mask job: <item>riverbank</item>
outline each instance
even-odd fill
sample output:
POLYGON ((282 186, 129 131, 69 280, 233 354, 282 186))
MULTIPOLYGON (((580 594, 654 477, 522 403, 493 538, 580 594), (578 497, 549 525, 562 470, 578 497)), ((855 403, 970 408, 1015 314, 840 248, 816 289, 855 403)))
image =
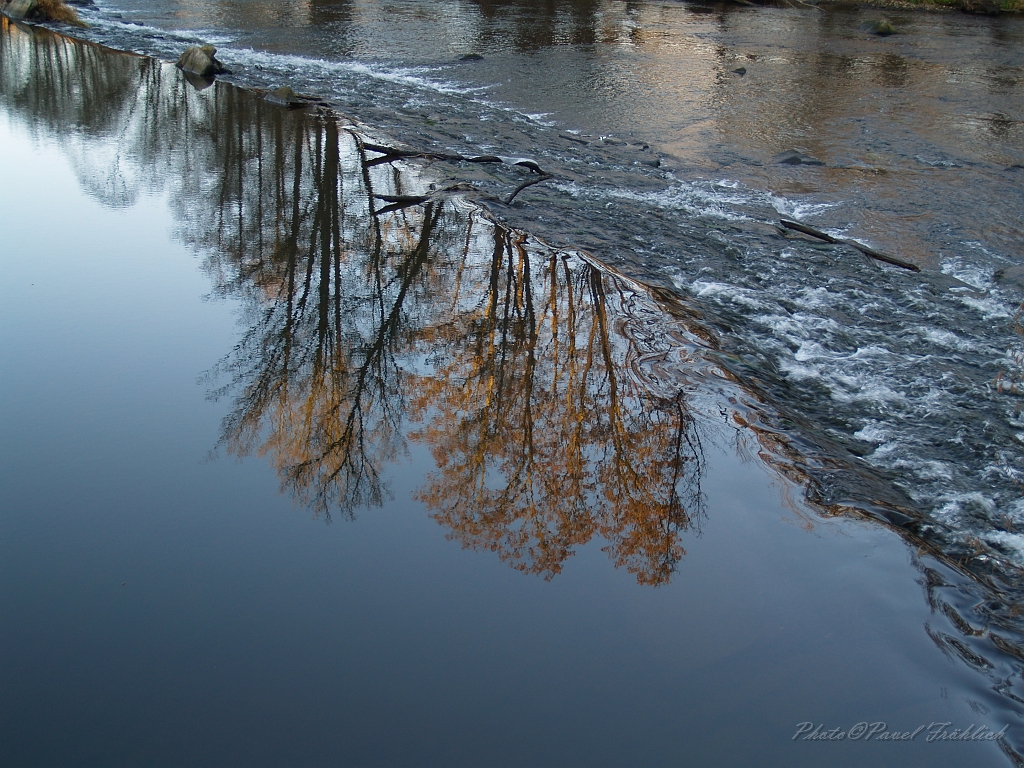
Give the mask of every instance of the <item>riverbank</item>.
POLYGON ((905 12, 914 11, 945 12, 964 12, 970 14, 996 15, 1001 13, 1018 14, 1024 11, 1024 2, 1020 0, 819 0, 813 4, 820 8, 845 8, 852 9, 867 8, 905 12))

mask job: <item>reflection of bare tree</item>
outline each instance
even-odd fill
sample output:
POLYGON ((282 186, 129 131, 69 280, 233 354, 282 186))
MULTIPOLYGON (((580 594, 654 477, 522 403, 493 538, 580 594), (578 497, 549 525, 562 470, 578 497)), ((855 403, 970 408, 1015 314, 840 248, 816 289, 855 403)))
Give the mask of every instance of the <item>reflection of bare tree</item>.
POLYGON ((403 309, 430 257, 430 236, 443 211, 427 210, 418 242, 384 281, 382 265, 358 264, 376 271, 368 277, 381 289, 354 295, 346 291, 351 263, 343 263, 326 239, 320 251, 285 260, 281 289, 226 362, 240 391, 233 414, 225 421, 224 439, 231 451, 242 456, 254 451, 272 456, 283 482, 299 499, 329 516, 333 507, 350 514, 356 507, 381 504, 384 492, 380 476, 383 464, 396 458, 402 452, 403 381, 395 359, 395 337, 401 337, 407 319, 403 309))
POLYGON ((421 495, 437 512, 437 518, 467 544, 491 547, 520 568, 552 576, 575 548, 598 534, 607 540, 609 554, 645 582, 665 582, 683 552, 679 535, 689 527, 699 502, 699 454, 691 420, 681 397, 655 397, 629 371, 630 361, 646 351, 625 332, 629 317, 624 284, 583 260, 564 258, 449 202, 375 216, 371 196, 394 171, 367 163, 356 140, 331 119, 301 121, 279 110, 263 116, 225 98, 217 132, 224 170, 217 174, 215 215, 190 221, 193 241, 210 254, 207 266, 224 294, 249 297, 250 329, 219 369, 233 380, 223 391, 237 392, 236 407, 225 423, 224 444, 237 455, 271 455, 285 488, 323 514, 382 503, 382 466, 404 452, 406 393, 413 391, 412 416, 431 423, 411 437, 430 443, 440 468, 421 495), (439 361, 433 373, 410 374, 406 361, 420 352, 439 361))
POLYGON ((494 246, 486 265, 460 271, 453 295, 467 297, 445 326, 425 329, 418 343, 439 359, 434 374, 416 379, 412 417, 427 424, 412 436, 430 445, 438 468, 419 495, 465 546, 491 549, 520 570, 554 576, 575 547, 600 534, 608 543, 608 555, 647 584, 667 581, 683 552, 680 537, 699 513, 701 455, 692 420, 681 394, 666 398, 653 395, 630 372, 629 361, 651 351, 626 332, 631 291, 613 276, 584 261, 530 246, 523 235, 494 227, 494 246))
POLYGON ((2 16, 0 25, 0 94, 22 114, 60 130, 69 132, 82 131, 95 136, 107 135, 120 125, 125 104, 134 100, 134 86, 153 63, 141 57, 123 56, 112 57, 98 47, 83 45, 64 37, 23 29, 2 16))
POLYGON ((463 543, 495 549, 519 568, 552 576, 575 548, 598 534, 607 540, 610 555, 648 584, 666 581, 683 552, 679 539, 698 510, 700 457, 691 419, 681 397, 655 397, 629 371, 630 360, 650 352, 628 335, 627 288, 591 264, 527 244, 525 237, 447 203, 375 217, 369 208, 373 186, 357 144, 331 120, 295 124, 287 137, 276 117, 271 135, 284 139, 262 162, 248 162, 235 191, 249 190, 257 199, 221 192, 239 216, 218 215, 216 231, 207 228, 204 243, 219 243, 208 263, 225 293, 250 296, 252 326, 221 369, 231 373, 237 406, 225 424, 224 443, 238 456, 254 452, 272 456, 285 487, 324 514, 382 503, 382 466, 403 453, 406 393, 413 391, 412 416, 430 423, 411 438, 429 443, 440 468, 420 495, 463 543), (420 353, 438 361, 433 373, 410 374, 406 361, 420 353), (243 229, 262 219, 262 234, 243 229))
POLYGON ((383 502, 382 468, 404 452, 407 393, 413 392, 412 416, 430 423, 411 437, 429 442, 440 467, 421 495, 463 543, 494 548, 520 568, 553 576, 575 547, 598 535, 607 540, 609 554, 645 582, 663 583, 683 553, 679 535, 690 526, 699 502, 699 448, 683 398, 654 396, 629 371, 630 360, 651 351, 629 336, 625 286, 580 258, 564 258, 453 203, 437 202, 380 216, 371 211, 374 192, 402 190, 401 174, 367 162, 359 143, 332 119, 300 120, 279 109, 265 114, 238 95, 220 98, 216 132, 221 170, 208 166, 218 183, 206 187, 217 200, 213 215, 189 216, 188 238, 209 254, 207 266, 223 294, 248 297, 250 329, 218 370, 232 378, 221 393, 236 392, 236 407, 225 423, 224 442, 231 453, 270 455, 289 492, 325 515, 383 502), (410 373, 408 361, 422 354, 439 361, 433 373, 410 373))
POLYGON ((380 220, 371 214, 372 181, 356 139, 331 118, 316 122, 275 110, 264 122, 251 114, 240 117, 246 131, 230 143, 244 161, 246 144, 266 149, 251 162, 227 162, 221 180, 216 228, 207 227, 201 241, 209 248, 208 270, 218 276, 221 293, 249 297, 251 327, 219 371, 231 374, 232 383, 221 392, 237 392, 236 407, 225 423, 224 442, 232 453, 271 455, 285 487, 320 513, 330 516, 332 509, 349 514, 357 507, 380 504, 386 492, 381 481, 381 467, 402 453, 404 394, 401 371, 396 361, 396 341, 408 332, 407 305, 424 283, 423 274, 443 236, 438 233, 452 218, 443 205, 428 205, 416 221, 400 212, 380 220))

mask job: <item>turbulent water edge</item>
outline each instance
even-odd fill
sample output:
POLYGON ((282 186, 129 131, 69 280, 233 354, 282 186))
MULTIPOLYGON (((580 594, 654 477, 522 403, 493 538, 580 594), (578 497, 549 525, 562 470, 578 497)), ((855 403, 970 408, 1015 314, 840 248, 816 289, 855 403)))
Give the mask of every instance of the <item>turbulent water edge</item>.
MULTIPOLYGON (((917 546, 923 582, 936 613, 935 643, 991 679, 993 690, 1020 703, 1024 628, 1017 606, 1024 604, 1024 576, 1020 570, 1024 508, 1017 498, 1020 452, 1003 442, 1021 426, 1014 399, 1023 348, 1013 333, 1014 290, 996 281, 1001 256, 979 264, 950 256, 938 271, 909 279, 855 258, 845 257, 837 269, 833 250, 785 238, 770 226, 779 213, 812 219, 828 209, 819 201, 782 198, 723 178, 712 181, 679 178, 672 172, 635 164, 638 149, 617 142, 558 140, 559 130, 542 119, 479 100, 471 88, 431 82, 425 73, 251 52, 246 64, 265 68, 241 78, 266 88, 283 75, 301 75, 303 89, 331 95, 338 78, 353 77, 350 87, 381 80, 397 87, 359 127, 365 139, 398 134, 413 147, 445 141, 444 147, 485 151, 510 146, 517 154, 530 155, 562 177, 556 184, 535 189, 530 205, 502 206, 497 200, 524 177, 515 167, 488 173, 461 165, 421 168, 423 188, 458 181, 475 184, 464 196, 480 217, 500 229, 508 219, 536 250, 570 255, 653 302, 658 310, 678 319, 675 354, 687 349, 686 371, 734 402, 734 423, 756 435, 764 459, 808 489, 808 500, 825 514, 864 514, 894 528, 917 546), (372 118, 412 99, 409 89, 449 97, 505 116, 488 141, 469 141, 456 130, 444 140, 433 126, 421 126, 418 137, 396 133, 402 122, 379 125, 372 118), (959 326, 965 313, 987 328, 1007 327, 1007 331, 974 338, 959 326), (596 233, 588 225, 605 206, 615 205, 616 220, 596 233), (1001 404, 1006 421, 991 424, 992 404, 1001 404), (918 318, 893 335, 892 318, 918 318), (606 168, 599 182, 585 172, 594 163, 606 168), (925 366, 940 357, 937 376, 925 366), (919 428, 901 432, 902 422, 913 422, 919 428), (514 137, 524 123, 531 131, 514 137), (705 361, 695 374, 695 358, 705 361)), ((198 36, 135 29, 143 52, 166 56, 198 36)), ((128 204, 146 175, 141 164, 135 182, 121 178, 96 193, 116 204, 128 204)), ((682 367, 670 365, 660 371, 677 390, 682 367)), ((123 40, 98 30, 96 37, 109 43, 123 40)), ((18 70, 7 58, 5 77, 18 70)))

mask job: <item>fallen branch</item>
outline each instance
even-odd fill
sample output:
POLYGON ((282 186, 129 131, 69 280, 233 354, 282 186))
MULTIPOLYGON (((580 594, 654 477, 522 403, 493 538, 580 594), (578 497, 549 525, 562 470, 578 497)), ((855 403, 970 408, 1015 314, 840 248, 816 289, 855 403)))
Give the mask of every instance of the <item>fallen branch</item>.
MULTIPOLYGON (((547 173, 534 161, 528 158, 512 158, 493 155, 468 156, 452 153, 440 153, 410 150, 367 142, 354 132, 350 131, 362 150, 377 153, 380 157, 363 161, 364 169, 380 164, 388 163, 401 159, 410 159, 414 158, 458 162, 502 164, 520 166, 538 175, 518 185, 503 202, 508 206, 524 190, 531 186, 555 178, 554 174, 547 173)), ((425 203, 435 198, 439 194, 462 190, 463 186, 458 184, 428 195, 384 195, 376 194, 372 197, 390 204, 373 212, 374 216, 425 203)))
POLYGON ((384 145, 362 142, 365 150, 377 153, 382 156, 368 161, 365 165, 370 166, 392 162, 399 159, 409 159, 414 158, 436 160, 451 162, 488 163, 514 165, 526 168, 531 171, 543 175, 549 175, 534 161, 527 158, 504 158, 494 155, 466 156, 455 153, 442 153, 401 149, 384 145))
POLYGON ((780 223, 784 228, 800 232, 832 244, 847 245, 872 258, 915 272, 921 272, 920 267, 914 264, 878 251, 854 241, 833 237, 822 231, 801 223, 781 218, 780 223))
POLYGON ((432 195, 386 195, 374 194, 373 198, 381 200, 390 204, 380 209, 373 211, 373 216, 382 215, 414 206, 426 203, 431 200, 432 195))
POLYGON ((522 183, 510 194, 508 198, 504 201, 505 205, 510 205, 517 195, 522 191, 531 186, 551 179, 553 176, 549 174, 544 174, 542 176, 528 180, 522 183))
POLYGON ((372 215, 377 216, 419 205, 427 204, 455 193, 467 192, 473 190, 472 186, 465 183, 458 183, 433 191, 428 194, 406 195, 373 194, 372 198, 390 204, 380 209, 372 211, 372 215))

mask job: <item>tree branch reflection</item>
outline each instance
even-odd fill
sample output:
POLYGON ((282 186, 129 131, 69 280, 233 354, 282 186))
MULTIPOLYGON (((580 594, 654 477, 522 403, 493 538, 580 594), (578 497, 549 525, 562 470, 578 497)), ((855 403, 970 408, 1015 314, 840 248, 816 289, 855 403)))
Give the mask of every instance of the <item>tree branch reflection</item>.
POLYGON ((207 265, 224 294, 248 298, 250 328, 216 373, 229 374, 236 407, 225 422, 223 443, 233 455, 268 455, 288 492, 324 516, 381 504, 388 495, 382 470, 405 453, 408 440, 428 444, 438 468, 417 495, 452 536, 466 545, 495 551, 515 568, 551 578, 576 549, 598 535, 610 557, 645 583, 664 583, 684 554, 681 537, 702 514, 699 479, 703 459, 695 425, 682 394, 655 396, 631 370, 652 348, 629 332, 640 324, 628 314, 637 290, 579 255, 561 254, 497 224, 463 202, 446 200, 375 215, 372 198, 383 189, 401 193, 404 172, 368 164, 357 140, 332 118, 289 122, 279 110, 258 143, 272 145, 258 162, 226 165, 219 188, 218 231, 204 236, 217 244, 207 265), (408 432, 407 418, 421 426, 408 432))

